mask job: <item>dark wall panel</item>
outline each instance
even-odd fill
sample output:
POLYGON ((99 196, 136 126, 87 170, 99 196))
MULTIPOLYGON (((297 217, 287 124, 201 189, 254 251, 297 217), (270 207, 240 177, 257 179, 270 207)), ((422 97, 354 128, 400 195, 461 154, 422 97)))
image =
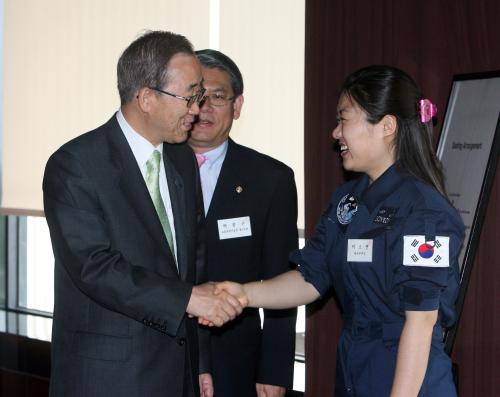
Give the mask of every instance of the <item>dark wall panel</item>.
MULTIPOLYGON (((439 134, 453 75, 494 70, 500 70, 500 2, 493 0, 396 1, 392 0, 365 1, 359 0, 306 0, 305 129, 305 206, 306 236, 310 236, 331 193, 345 179, 338 156, 332 149, 331 131, 335 124, 335 110, 340 86, 346 75, 360 67, 376 63, 390 64, 401 68, 413 76, 421 86, 425 95, 438 105, 438 123, 435 130, 436 141, 439 134)), ((500 260, 492 243, 500 241, 499 234, 500 227, 498 202, 500 198, 500 176, 497 172, 476 261, 454 352, 454 359, 459 363, 461 396, 495 395, 500 388, 499 316, 500 260)), ((341 327, 340 312, 333 298, 309 307, 306 340, 306 396, 329 396, 333 394, 336 343, 341 327)))

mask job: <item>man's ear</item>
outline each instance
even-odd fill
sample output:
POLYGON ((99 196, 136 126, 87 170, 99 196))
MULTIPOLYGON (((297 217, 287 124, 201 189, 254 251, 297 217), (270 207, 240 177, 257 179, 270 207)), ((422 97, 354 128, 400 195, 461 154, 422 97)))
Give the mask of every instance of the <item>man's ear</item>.
POLYGON ((153 102, 156 98, 153 97, 156 95, 151 89, 147 87, 144 87, 138 90, 136 97, 138 104, 139 108, 142 112, 149 113, 150 110, 153 102))
POLYGON ((390 137, 394 135, 396 133, 397 129, 397 120, 395 116, 391 115, 385 115, 380 122, 383 129, 383 133, 384 137, 390 137))
POLYGON ((234 100, 233 105, 233 119, 236 120, 240 117, 241 110, 244 102, 244 98, 243 95, 240 95, 234 100))

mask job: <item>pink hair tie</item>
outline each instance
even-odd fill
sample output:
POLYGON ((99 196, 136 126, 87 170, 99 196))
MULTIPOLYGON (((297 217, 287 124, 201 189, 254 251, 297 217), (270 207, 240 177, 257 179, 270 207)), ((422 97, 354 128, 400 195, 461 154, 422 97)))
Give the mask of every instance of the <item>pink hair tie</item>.
POLYGON ((431 102, 430 100, 426 99, 422 99, 419 101, 419 105, 420 119, 422 123, 426 123, 430 121, 437 113, 437 109, 436 105, 431 102))

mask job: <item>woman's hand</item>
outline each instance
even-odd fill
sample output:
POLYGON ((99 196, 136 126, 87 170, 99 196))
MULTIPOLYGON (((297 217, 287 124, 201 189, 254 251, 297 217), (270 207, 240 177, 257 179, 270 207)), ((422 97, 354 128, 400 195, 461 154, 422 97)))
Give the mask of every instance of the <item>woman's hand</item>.
POLYGON ((224 291, 236 298, 237 298, 241 305, 241 306, 246 307, 250 304, 249 298, 246 290, 245 289, 245 285, 234 282, 228 281, 216 283, 214 294, 218 294, 224 291))

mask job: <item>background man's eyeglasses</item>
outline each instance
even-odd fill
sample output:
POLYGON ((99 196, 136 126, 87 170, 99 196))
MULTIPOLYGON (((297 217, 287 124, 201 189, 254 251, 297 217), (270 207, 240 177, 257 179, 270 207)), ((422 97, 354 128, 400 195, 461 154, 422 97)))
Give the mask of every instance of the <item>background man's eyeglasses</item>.
POLYGON ((215 93, 206 94, 199 104, 201 107, 207 100, 210 104, 210 105, 219 107, 220 106, 224 106, 235 98, 234 96, 229 98, 224 95, 225 94, 215 93))

